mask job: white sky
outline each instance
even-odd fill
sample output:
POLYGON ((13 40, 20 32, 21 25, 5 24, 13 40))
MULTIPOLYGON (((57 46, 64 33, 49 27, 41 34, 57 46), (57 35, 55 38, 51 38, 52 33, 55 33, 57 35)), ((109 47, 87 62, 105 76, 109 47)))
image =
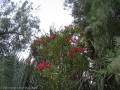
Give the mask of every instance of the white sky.
POLYGON ((35 6, 39 7, 35 12, 34 10, 34 14, 36 14, 39 18, 40 16, 40 21, 41 21, 40 25, 41 29, 45 31, 46 32, 50 31, 49 30, 49 28, 52 24, 53 27, 53 25, 58 29, 62 26, 66 25, 71 24, 73 18, 71 17, 70 13, 71 13, 69 9, 69 11, 65 10, 64 9, 64 0, 32 0, 30 1, 34 1, 33 4, 34 7, 37 7, 35 6), (40 4, 40 8, 39 6, 40 4))

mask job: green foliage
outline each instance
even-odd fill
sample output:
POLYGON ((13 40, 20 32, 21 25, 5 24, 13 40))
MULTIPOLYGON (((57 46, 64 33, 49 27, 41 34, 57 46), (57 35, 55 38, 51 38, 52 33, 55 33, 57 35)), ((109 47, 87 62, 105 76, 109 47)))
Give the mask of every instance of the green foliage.
POLYGON ((91 73, 93 74, 95 73, 95 77, 94 74, 93 77, 97 79, 95 80, 97 87, 95 90, 108 90, 106 89, 115 90, 119 90, 118 85, 119 87, 119 83, 118 81, 117 84, 115 79, 116 77, 119 82, 119 74, 118 76, 119 70, 119 46, 118 48, 119 41, 117 37, 116 39, 116 36, 120 36, 120 30, 119 32, 120 26, 119 28, 120 24, 120 10, 119 8, 120 4, 119 0, 80 0, 66 0, 66 4, 68 4, 68 6, 72 5, 72 14, 75 19, 74 21, 75 23, 76 24, 82 27, 84 34, 85 32, 86 39, 90 40, 94 46, 96 54, 95 61, 96 66, 95 66, 93 70, 97 71, 97 73, 94 72, 91 73), (115 82, 115 84, 111 83, 107 83, 110 82, 115 82), (115 74, 115 77, 114 76, 115 74))
POLYGON ((18 61, 18 60, 15 56, 11 55, 7 56, 1 56, 0 59, 1 63, 0 61, 0 89, 3 90, 9 90, 7 89, 12 90, 20 90, 18 89, 23 90, 25 90, 25 88, 30 88, 28 89, 35 88, 36 88, 35 83, 33 77, 34 77, 34 73, 32 71, 33 68, 31 67, 33 66, 27 63, 22 61, 18 61))
POLYGON ((2 87, 9 86, 7 87, 12 86, 13 86, 14 70, 14 60, 11 61, 11 59, 14 57, 8 57, 10 56, 6 57, 2 57, 1 55, 0 69, 1 67, 0 72, 0 87, 2 90, 1 85, 2 87), (8 58, 10 59, 7 59, 8 58))

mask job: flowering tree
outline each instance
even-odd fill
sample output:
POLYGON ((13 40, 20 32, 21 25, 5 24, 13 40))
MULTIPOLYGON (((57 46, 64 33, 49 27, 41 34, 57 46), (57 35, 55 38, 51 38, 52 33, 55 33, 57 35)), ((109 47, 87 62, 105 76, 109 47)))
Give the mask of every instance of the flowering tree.
POLYGON ((83 71, 87 69, 88 67, 88 63, 89 63, 87 59, 87 48, 85 40, 84 33, 82 33, 79 27, 71 25, 67 26, 65 26, 64 30, 60 30, 59 32, 55 32, 51 31, 50 35, 45 35, 40 37, 35 40, 34 41, 31 46, 32 50, 32 55, 34 56, 36 64, 35 67, 35 72, 38 73, 39 73, 39 75, 50 80, 56 81, 60 81, 60 79, 73 80, 79 80, 80 78, 83 73, 83 71))

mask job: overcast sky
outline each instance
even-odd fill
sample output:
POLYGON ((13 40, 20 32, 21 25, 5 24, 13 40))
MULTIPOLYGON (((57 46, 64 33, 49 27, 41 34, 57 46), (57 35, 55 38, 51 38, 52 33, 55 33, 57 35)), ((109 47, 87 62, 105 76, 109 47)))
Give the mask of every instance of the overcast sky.
POLYGON ((40 7, 36 10, 34 14, 36 14, 40 17, 41 23, 40 22, 41 29, 44 29, 46 33, 48 31, 50 26, 52 25, 56 25, 54 26, 58 28, 57 29, 61 26, 67 25, 71 23, 72 22, 72 18, 70 14, 71 14, 70 10, 68 11, 69 10, 64 10, 64 0, 34 0, 34 4, 32 5, 36 6, 40 5, 40 7))

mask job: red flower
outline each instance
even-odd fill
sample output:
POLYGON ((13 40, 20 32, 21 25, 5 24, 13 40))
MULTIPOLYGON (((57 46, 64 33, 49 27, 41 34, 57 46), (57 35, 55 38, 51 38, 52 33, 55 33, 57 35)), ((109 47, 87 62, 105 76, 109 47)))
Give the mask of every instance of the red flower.
POLYGON ((45 42, 42 38, 38 38, 36 41, 35 39, 32 45, 32 49, 33 48, 38 45, 45 43, 45 42))
POLYGON ((77 52, 84 53, 85 49, 84 48, 80 48, 76 47, 77 48, 73 48, 73 51, 77 52))
POLYGON ((49 40, 51 40, 55 39, 56 35, 55 34, 51 34, 49 38, 49 40))
POLYGON ((50 69, 51 67, 52 66, 44 61, 46 60, 40 60, 40 62, 36 65, 36 69, 37 71, 41 71, 46 68, 50 69))
POLYGON ((67 56, 71 57, 72 59, 74 57, 75 53, 80 52, 80 53, 84 53, 85 49, 86 48, 80 48, 76 47, 71 49, 67 52, 67 56))

